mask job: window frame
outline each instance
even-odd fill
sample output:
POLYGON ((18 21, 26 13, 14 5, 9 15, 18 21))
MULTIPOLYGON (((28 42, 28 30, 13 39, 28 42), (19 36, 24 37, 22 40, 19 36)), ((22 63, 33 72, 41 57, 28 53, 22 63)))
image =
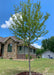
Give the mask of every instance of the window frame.
POLYGON ((8 52, 12 52, 12 44, 8 44, 8 52))
POLYGON ((21 51, 22 50, 22 46, 19 46, 19 51, 21 51))
POLYGON ((36 52, 36 50, 34 48, 33 51, 34 55, 36 52))

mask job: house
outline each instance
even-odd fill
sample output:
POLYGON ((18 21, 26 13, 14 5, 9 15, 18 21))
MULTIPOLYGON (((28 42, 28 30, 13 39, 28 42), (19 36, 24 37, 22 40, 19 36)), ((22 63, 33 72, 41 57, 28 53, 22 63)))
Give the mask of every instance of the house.
MULTIPOLYGON (((21 40, 16 39, 16 37, 15 36, 11 36, 9 37, 5 37, 7 38, 0 37, 0 57, 2 57, 6 59, 12 58, 15 59, 24 59, 26 54, 28 54, 28 47, 26 46, 23 47, 23 41, 21 40), (25 51, 24 49, 25 47, 25 51)), ((37 57, 36 56, 36 48, 32 46, 30 46, 30 53, 33 58, 37 57)))
POLYGON ((43 54, 42 52, 42 58, 48 58, 53 59, 54 57, 54 52, 51 52, 49 49, 47 52, 46 50, 43 54))

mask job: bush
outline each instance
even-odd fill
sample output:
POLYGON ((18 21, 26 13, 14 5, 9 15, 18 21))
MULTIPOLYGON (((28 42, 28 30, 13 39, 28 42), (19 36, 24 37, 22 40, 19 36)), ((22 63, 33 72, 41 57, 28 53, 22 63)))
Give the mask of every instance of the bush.
POLYGON ((25 55, 26 59, 28 59, 28 54, 25 55))
MULTIPOLYGON (((28 54, 27 53, 25 57, 26 57, 27 60, 28 58, 28 54)), ((30 59, 32 59, 32 56, 30 56, 30 59)))
POLYGON ((38 54, 37 58, 41 58, 40 54, 39 56, 38 54))
POLYGON ((0 58, 3 59, 3 57, 0 58))
POLYGON ((11 58, 10 58, 11 60, 13 59, 11 58))
POLYGON ((30 56, 30 59, 32 59, 32 56, 30 56))

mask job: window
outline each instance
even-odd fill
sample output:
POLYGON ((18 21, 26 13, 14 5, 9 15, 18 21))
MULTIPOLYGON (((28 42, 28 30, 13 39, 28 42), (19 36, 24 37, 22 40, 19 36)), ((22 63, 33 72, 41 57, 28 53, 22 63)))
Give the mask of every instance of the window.
POLYGON ((21 51, 22 50, 22 46, 19 46, 19 50, 21 51))
POLYGON ((8 44, 8 52, 12 52, 12 44, 8 44))
POLYGON ((32 52, 32 48, 30 48, 30 52, 32 52))
POLYGON ((35 50, 34 48, 33 51, 34 55, 36 51, 35 50))

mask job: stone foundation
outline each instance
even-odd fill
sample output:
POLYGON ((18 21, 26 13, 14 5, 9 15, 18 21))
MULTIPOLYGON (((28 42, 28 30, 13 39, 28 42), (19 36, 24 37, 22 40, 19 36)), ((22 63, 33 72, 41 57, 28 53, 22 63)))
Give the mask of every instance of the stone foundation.
MULTIPOLYGON (((26 55, 24 54, 18 54, 17 57, 17 59, 26 59, 26 55)), ((29 55, 33 57, 31 58, 36 58, 36 55, 29 55)))

